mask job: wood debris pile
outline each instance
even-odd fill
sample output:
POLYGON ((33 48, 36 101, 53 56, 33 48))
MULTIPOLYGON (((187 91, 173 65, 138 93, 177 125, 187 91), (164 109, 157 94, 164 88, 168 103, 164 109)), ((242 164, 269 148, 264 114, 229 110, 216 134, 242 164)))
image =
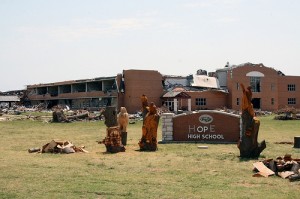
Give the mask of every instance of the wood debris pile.
POLYGON ((61 123, 67 123, 75 121, 85 121, 90 120, 88 121, 95 120, 101 120, 101 113, 99 114, 95 114, 85 110, 75 111, 77 112, 71 111, 66 112, 61 109, 57 109, 52 112, 52 122, 61 123))
POLYGON ((252 176, 257 177, 262 176, 267 177, 272 175, 276 175, 281 177, 285 179, 287 178, 291 181, 299 181, 300 179, 300 159, 293 159, 290 154, 286 154, 286 155, 282 157, 278 157, 274 160, 275 159, 268 159, 258 162, 254 163, 253 166, 256 167, 252 170, 256 173, 252 176))
POLYGON ((63 153, 67 154, 71 153, 80 152, 88 153, 89 152, 84 149, 86 147, 82 146, 78 147, 73 144, 69 141, 52 140, 52 141, 44 145, 41 149, 39 148, 34 148, 28 149, 28 152, 31 153, 35 152, 44 153, 63 153))

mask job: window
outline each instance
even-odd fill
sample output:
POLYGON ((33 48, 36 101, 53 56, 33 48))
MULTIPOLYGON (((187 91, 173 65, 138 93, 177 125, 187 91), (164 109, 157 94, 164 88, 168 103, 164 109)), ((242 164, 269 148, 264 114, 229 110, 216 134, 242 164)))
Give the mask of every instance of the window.
POLYGON ((288 98, 288 104, 290 105, 294 104, 292 105, 296 104, 296 98, 288 98))
POLYGON ((288 91, 296 91, 296 85, 294 84, 288 84, 288 91))
POLYGON ((240 105, 240 98, 237 98, 236 105, 240 105))
POLYGON ((239 83, 236 83, 236 87, 238 91, 239 89, 239 83))
POLYGON ((196 98, 196 105, 201 106, 205 106, 206 104, 206 98, 196 98))
POLYGON ((164 102, 165 106, 167 106, 170 111, 174 111, 174 101, 172 100, 167 100, 166 102, 165 100, 165 104, 164 102))
POLYGON ((273 83, 271 83, 271 91, 274 91, 275 89, 275 84, 273 83))
POLYGON ((261 79, 260 77, 256 77, 252 76, 254 77, 250 77, 250 84, 252 88, 252 92, 260 92, 260 85, 261 79))
POLYGON ((275 102, 274 98, 271 98, 271 105, 274 105, 274 100, 275 102))

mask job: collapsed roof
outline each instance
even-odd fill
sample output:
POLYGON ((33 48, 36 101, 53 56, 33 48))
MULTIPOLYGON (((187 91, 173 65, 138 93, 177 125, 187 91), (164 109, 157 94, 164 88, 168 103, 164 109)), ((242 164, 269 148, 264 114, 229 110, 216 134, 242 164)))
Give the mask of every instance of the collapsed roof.
POLYGON ((220 87, 218 79, 214 77, 210 77, 205 75, 193 75, 193 79, 191 85, 191 86, 196 87, 208 88, 212 88, 219 89, 220 87))
POLYGON ((0 96, 0 102, 19 102, 20 100, 21 99, 17 96, 0 96))

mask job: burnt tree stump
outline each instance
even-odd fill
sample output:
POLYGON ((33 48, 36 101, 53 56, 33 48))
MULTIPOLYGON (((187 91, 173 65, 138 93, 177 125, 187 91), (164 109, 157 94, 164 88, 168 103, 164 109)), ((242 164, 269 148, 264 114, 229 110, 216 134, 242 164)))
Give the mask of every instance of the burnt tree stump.
POLYGON ((242 134, 240 139, 238 143, 238 147, 240 151, 240 157, 243 158, 255 158, 259 157, 260 153, 266 148, 266 143, 264 139, 261 143, 257 141, 260 123, 259 119, 255 116, 253 106, 251 102, 252 97, 252 93, 251 88, 250 86, 246 88, 241 83, 241 87, 243 91, 242 110, 242 134))
POLYGON ((107 127, 111 127, 118 126, 117 117, 117 112, 116 107, 112 106, 108 106, 104 109, 106 110, 101 114, 103 114, 105 118, 105 122, 104 122, 107 127))

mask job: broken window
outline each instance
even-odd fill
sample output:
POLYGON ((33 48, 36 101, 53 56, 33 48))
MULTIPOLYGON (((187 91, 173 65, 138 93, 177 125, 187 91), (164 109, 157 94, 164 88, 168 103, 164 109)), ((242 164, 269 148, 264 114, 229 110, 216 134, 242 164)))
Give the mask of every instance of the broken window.
POLYGON ((251 76, 250 79, 250 84, 252 88, 252 92, 260 92, 260 90, 261 78, 259 77, 251 76))
POLYGON ((66 93, 71 93, 71 85, 60 85, 59 88, 59 93, 63 93, 61 94, 66 93))
POLYGON ((38 87, 37 90, 37 94, 39 95, 43 95, 47 94, 48 90, 47 92, 47 87, 38 87))

